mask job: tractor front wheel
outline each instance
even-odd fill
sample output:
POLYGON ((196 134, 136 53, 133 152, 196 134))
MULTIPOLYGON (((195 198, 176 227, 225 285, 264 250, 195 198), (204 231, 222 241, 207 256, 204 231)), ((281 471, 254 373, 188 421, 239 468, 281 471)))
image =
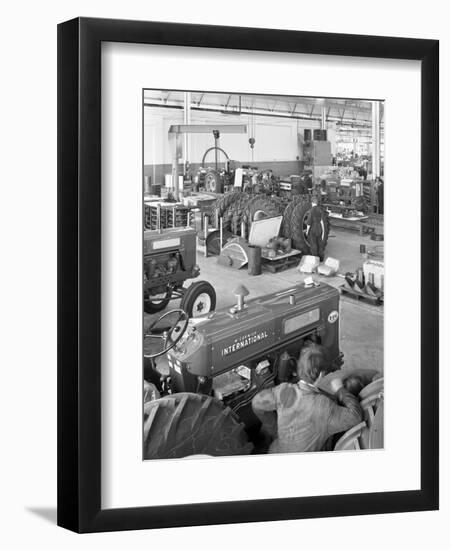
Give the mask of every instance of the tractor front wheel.
POLYGON ((205 176, 205 187, 206 191, 217 193, 223 193, 223 182, 220 175, 218 171, 214 170, 208 170, 205 176))
POLYGON ((244 426, 232 410, 213 397, 201 394, 189 393, 179 393, 144 403, 144 459, 182 458, 193 455, 228 456, 249 454, 253 447, 249 442, 244 426))
POLYGON ((205 281, 198 281, 198 282, 191 284, 185 291, 180 304, 180 308, 184 310, 190 318, 195 317, 193 318, 206 314, 215 309, 216 303, 216 293, 212 285, 205 281))

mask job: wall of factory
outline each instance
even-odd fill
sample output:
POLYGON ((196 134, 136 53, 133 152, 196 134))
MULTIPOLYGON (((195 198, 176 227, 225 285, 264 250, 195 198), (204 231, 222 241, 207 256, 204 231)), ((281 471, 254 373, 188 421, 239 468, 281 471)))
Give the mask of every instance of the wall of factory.
MULTIPOLYGON (((262 170, 272 169, 277 176, 286 176, 299 173, 303 170, 302 153, 303 128, 320 128, 320 121, 300 120, 266 116, 233 115, 210 112, 191 111, 191 124, 243 124, 247 126, 247 134, 220 134, 220 147, 225 150, 229 157, 239 164, 255 166, 262 170), (255 144, 252 151, 249 142, 250 137, 255 137, 255 144)), ((171 125, 184 123, 183 110, 147 107, 144 111, 144 175, 151 176, 152 183, 164 183, 164 174, 170 174, 173 151, 173 144, 168 138, 168 130, 171 125)), ((214 145, 213 134, 190 134, 188 138, 187 158, 194 172, 201 165, 204 152, 214 145)), ((205 160, 205 166, 211 166, 214 161, 214 152, 210 152, 205 160)), ((223 161, 225 157, 221 155, 218 160, 223 161)))

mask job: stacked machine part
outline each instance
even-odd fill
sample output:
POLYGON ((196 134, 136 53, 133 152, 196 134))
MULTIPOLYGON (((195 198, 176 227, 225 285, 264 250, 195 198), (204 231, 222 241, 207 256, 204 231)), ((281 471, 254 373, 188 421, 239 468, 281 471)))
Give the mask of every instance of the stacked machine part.
POLYGON ((160 209, 160 220, 158 220, 158 204, 144 204, 144 227, 146 230, 167 229, 177 227, 188 227, 190 220, 190 209, 182 205, 178 204, 162 203, 160 209))

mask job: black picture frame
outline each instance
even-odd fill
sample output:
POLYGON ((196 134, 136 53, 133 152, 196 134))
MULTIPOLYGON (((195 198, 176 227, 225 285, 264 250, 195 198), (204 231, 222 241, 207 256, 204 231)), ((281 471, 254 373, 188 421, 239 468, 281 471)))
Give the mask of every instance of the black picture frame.
POLYGON ((430 510, 438 509, 439 450, 438 395, 438 303, 439 152, 439 42, 435 40, 368 36, 152 22, 78 18, 58 25, 58 525, 77 532, 89 532, 262 521, 430 510), (101 45, 102 41, 367 57, 421 61, 421 420, 421 490, 407 491, 209 503, 101 510, 101 213, 101 45))

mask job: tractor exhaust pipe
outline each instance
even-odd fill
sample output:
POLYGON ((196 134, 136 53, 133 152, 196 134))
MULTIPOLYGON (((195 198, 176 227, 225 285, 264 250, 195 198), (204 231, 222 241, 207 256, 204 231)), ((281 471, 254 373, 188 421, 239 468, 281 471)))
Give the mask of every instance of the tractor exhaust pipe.
POLYGON ((247 307, 245 304, 245 298, 249 293, 248 289, 243 285, 239 285, 236 289, 234 289, 233 293, 237 298, 237 305, 232 308, 234 312, 238 312, 242 311, 247 307))

